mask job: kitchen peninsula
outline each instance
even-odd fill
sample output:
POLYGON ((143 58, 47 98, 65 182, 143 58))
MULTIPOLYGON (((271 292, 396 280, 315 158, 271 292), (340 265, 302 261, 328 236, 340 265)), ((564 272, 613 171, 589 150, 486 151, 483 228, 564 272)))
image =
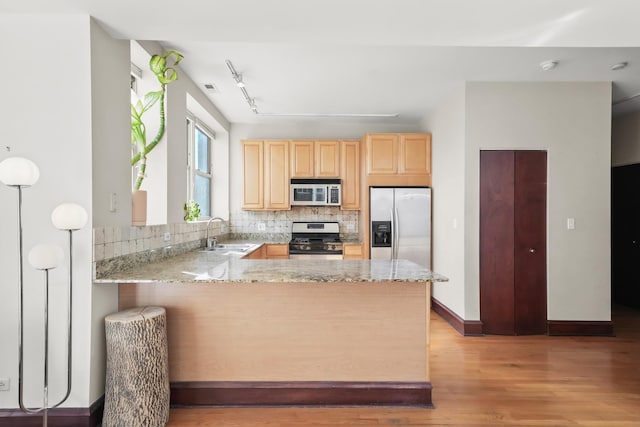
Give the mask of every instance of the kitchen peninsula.
POLYGON ((374 404, 431 406, 431 386, 429 374, 429 326, 430 282, 448 280, 409 261, 355 260, 261 260, 242 259, 238 254, 196 250, 171 258, 100 277, 94 282, 119 285, 119 309, 149 305, 166 307, 172 404, 187 405, 358 405, 374 404))

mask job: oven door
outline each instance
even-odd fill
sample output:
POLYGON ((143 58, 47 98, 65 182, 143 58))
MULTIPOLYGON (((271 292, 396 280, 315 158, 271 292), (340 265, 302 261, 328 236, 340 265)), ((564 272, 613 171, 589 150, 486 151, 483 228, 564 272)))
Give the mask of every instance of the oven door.
POLYGON ((291 205, 305 205, 309 206, 316 205, 326 205, 328 195, 327 186, 323 185, 295 184, 291 184, 291 205))

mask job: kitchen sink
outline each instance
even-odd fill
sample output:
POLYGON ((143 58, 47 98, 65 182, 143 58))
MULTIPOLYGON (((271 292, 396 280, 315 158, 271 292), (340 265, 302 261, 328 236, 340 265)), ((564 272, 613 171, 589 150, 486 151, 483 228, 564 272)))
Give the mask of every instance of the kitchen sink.
POLYGON ((232 252, 236 252, 245 253, 251 249, 257 247, 257 245, 248 243, 242 244, 230 244, 222 243, 217 245, 214 247, 208 248, 204 248, 205 251, 210 251, 226 253, 232 252))

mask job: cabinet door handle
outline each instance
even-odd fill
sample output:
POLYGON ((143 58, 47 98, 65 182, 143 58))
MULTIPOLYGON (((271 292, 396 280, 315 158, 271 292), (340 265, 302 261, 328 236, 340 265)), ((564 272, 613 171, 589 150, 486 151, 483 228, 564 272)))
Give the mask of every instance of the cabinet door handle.
POLYGON ((536 253, 536 249, 532 248, 531 249, 530 247, 529 252, 532 254, 536 253))

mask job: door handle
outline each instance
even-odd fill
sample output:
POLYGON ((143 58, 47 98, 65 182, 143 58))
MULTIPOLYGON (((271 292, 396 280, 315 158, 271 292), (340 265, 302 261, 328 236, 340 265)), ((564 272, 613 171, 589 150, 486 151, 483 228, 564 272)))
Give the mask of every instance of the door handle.
POLYGON ((536 253, 536 249, 534 248, 529 248, 529 253, 534 254, 536 253))
POLYGON ((393 209, 390 209, 389 211, 391 219, 391 251, 390 260, 392 260, 396 257, 395 250, 395 244, 396 228, 395 217, 393 209))

